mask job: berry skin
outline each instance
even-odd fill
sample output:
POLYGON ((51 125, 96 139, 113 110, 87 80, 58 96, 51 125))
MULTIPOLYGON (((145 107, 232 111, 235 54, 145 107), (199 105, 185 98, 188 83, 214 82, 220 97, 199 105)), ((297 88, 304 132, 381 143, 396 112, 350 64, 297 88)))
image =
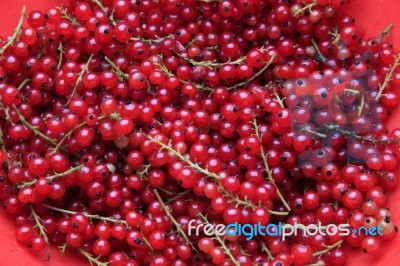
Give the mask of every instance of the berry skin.
POLYGON ((193 1, 130 1, 124 0, 80 1, 71 0, 68 8, 23 11, 13 35, 0 40, 0 202, 6 211, 15 217, 17 242, 41 252, 51 245, 75 250, 92 264, 116 266, 151 265, 275 265, 345 265, 348 261, 346 250, 351 247, 372 255, 379 253, 383 243, 397 236, 396 215, 393 210, 386 209, 399 182, 397 171, 400 139, 400 128, 391 129, 389 122, 400 102, 398 93, 400 57, 392 44, 385 39, 392 26, 386 27, 379 37, 369 37, 350 15, 345 15, 343 9, 350 0, 260 1, 251 0, 193 1), (248 241, 237 235, 193 235, 193 226, 207 228, 236 223, 266 225, 279 222, 285 224, 347 224, 356 229, 380 227, 383 235, 312 235, 299 234, 286 239, 256 235, 248 241))

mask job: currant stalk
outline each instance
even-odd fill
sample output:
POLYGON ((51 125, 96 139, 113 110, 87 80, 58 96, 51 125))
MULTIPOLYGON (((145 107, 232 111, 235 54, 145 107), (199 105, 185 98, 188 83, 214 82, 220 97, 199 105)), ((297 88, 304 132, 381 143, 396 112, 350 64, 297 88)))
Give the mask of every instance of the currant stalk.
POLYGON ((224 63, 207 61, 196 61, 192 59, 184 57, 182 55, 175 51, 172 52, 176 55, 176 56, 189 63, 195 66, 202 66, 219 68, 226 64, 229 64, 238 65, 242 63, 246 60, 246 57, 244 56, 237 59, 233 61, 228 60, 230 61, 224 63))
POLYGON ((45 135, 41 132, 38 130, 28 122, 26 120, 20 113, 16 107, 17 106, 13 105, 13 108, 20 120, 20 121, 34 132, 34 134, 42 138, 54 146, 57 146, 57 144, 55 140, 45 135))
POLYGON ((365 95, 364 93, 361 97, 360 103, 358 107, 358 110, 357 115, 360 116, 361 116, 364 109, 365 103, 365 95))
MULTIPOLYGON (((215 90, 213 88, 206 86, 205 85, 192 82, 184 81, 186 80, 179 79, 180 82, 184 84, 191 84, 195 86, 199 91, 210 91, 211 93, 215 90)), ((168 77, 175 76, 172 72, 167 69, 164 64, 156 63, 154 64, 159 67, 162 72, 168 77)), ((163 57, 162 55, 161 55, 159 55, 162 61, 163 57)))
POLYGON ((179 193, 175 196, 171 198, 170 198, 164 203, 167 204, 168 204, 182 197, 187 194, 188 194, 193 190, 188 189, 184 191, 179 193))
MULTIPOLYGON (((76 172, 74 171, 79 171, 84 165, 82 164, 75 167, 73 167, 68 170, 64 172, 55 174, 50 176, 47 176, 46 179, 50 182, 57 178, 62 177, 71 173, 76 172)), ((27 187, 34 185, 37 181, 37 179, 32 180, 27 182, 25 182, 19 185, 18 186, 19 189, 27 187)))
MULTIPOLYGON (((50 154, 52 154, 56 153, 59 149, 63 149, 62 144, 68 139, 69 139, 73 132, 82 127, 88 124, 84 121, 85 122, 82 122, 73 128, 69 130, 57 144, 53 150, 50 154)), ((114 113, 110 115, 102 116, 98 117, 98 121, 104 120, 105 119, 109 117, 113 118, 114 117, 119 114, 114 113)), ((117 117, 115 120, 118 119, 117 117)))
POLYGON ((316 51, 321 62, 325 62, 327 60, 325 56, 323 55, 318 46, 318 45, 314 39, 311 40, 314 47, 316 51))
POLYGON ((394 62, 391 67, 389 73, 387 74, 383 83, 379 85, 379 90, 377 95, 375 98, 375 100, 379 100, 383 95, 383 93, 385 89, 388 85, 389 83, 392 79, 395 72, 395 71, 400 64, 400 54, 396 56, 394 56, 394 62))
POLYGON ((23 87, 32 79, 29 78, 24 79, 22 82, 21 82, 17 88, 19 90, 23 89, 23 87))
MULTIPOLYGON (((214 239, 218 241, 222 248, 228 256, 234 265, 239 266, 240 266, 240 262, 236 260, 234 256, 232 254, 229 249, 225 244, 225 241, 217 234, 216 233, 214 239)), ((198 213, 198 215, 206 224, 210 224, 206 216, 205 217, 202 213, 198 213)))
MULTIPOLYGON (((148 172, 151 167, 151 165, 149 164, 147 164, 142 171, 136 172, 137 175, 141 177, 141 178, 147 182, 148 182, 148 177, 147 179, 148 172)), ((166 194, 171 195, 169 196, 174 195, 173 193, 167 190, 160 187, 158 188, 156 188, 166 194)))
POLYGON ((112 60, 105 56, 105 60, 110 64, 113 70, 117 75, 119 80, 122 81, 124 81, 128 79, 129 75, 121 71, 118 66, 116 66, 114 62, 112 60))
MULTIPOLYGON (((96 215, 85 213, 82 212, 82 214, 86 216, 87 218, 104 221, 107 222, 116 223, 120 223, 127 227, 129 226, 125 220, 120 220, 108 217, 100 216, 101 215, 96 215)), ((52 210, 66 214, 73 215, 79 212, 63 209, 56 207, 43 203, 41 203, 41 205, 51 210, 52 210)))
POLYGON ((273 62, 276 56, 276 54, 274 54, 264 66, 256 73, 253 76, 246 80, 240 83, 236 84, 233 86, 228 88, 228 90, 236 89, 237 88, 241 87, 245 87, 249 84, 255 79, 263 73, 273 62))
POLYGON ((282 98, 280 96, 278 92, 276 92, 274 93, 275 99, 275 101, 279 103, 279 105, 283 108, 285 108, 284 101, 286 97, 282 98))
POLYGON ((343 242, 343 240, 341 240, 332 245, 328 246, 327 245, 325 250, 324 248, 324 250, 313 253, 313 257, 318 257, 329 252, 329 251, 333 249, 341 246, 343 242))
POLYGON ((89 261, 90 265, 93 265, 94 262, 97 266, 107 266, 110 264, 107 262, 102 262, 98 259, 100 259, 100 257, 94 258, 92 254, 88 252, 81 248, 78 248, 79 252, 89 261))
POLYGON ((304 12, 308 10, 311 11, 311 8, 319 4, 317 2, 313 2, 313 3, 307 5, 299 9, 294 13, 294 17, 298 18, 299 16, 300 15, 304 13, 304 12))
POLYGON ((197 252, 198 252, 197 250, 186 234, 181 227, 181 226, 176 220, 173 216, 168 208, 162 199, 157 190, 158 189, 155 189, 153 190, 157 198, 161 205, 163 210, 164 210, 168 217, 175 226, 179 233, 185 240, 186 244, 189 244, 192 248, 194 250, 197 252))
POLYGON ((63 18, 67 20, 71 23, 71 25, 75 27, 80 26, 80 24, 78 20, 74 17, 69 14, 68 13, 68 9, 61 6, 57 8, 60 10, 60 11, 62 15, 62 19, 63 18))
POLYGON ((57 67, 57 69, 60 69, 62 65, 63 57, 65 51, 63 47, 62 41, 61 40, 58 48, 59 54, 59 59, 57 67))
POLYGON ((169 34, 169 35, 162 37, 160 37, 156 36, 156 39, 147 39, 140 37, 133 37, 129 40, 134 41, 141 41, 147 44, 159 43, 163 41, 163 40, 167 38, 171 38, 175 36, 173 34, 169 34))
POLYGON ((174 150, 174 149, 167 145, 161 142, 149 135, 146 137, 151 140, 153 142, 159 145, 164 149, 168 150, 171 153, 176 156, 182 161, 186 163, 187 165, 195 170, 200 172, 207 176, 212 178, 216 180, 221 180, 222 178, 218 175, 200 167, 197 163, 194 163, 189 160, 180 153, 174 150))
POLYGON ((332 31, 334 32, 330 32, 329 35, 333 36, 334 38, 332 42, 335 46, 339 47, 341 43, 341 37, 339 33, 339 29, 337 28, 336 28, 332 31))
POLYGON ((385 144, 399 144, 400 142, 400 138, 394 138, 383 140, 374 139, 363 136, 358 135, 355 133, 351 131, 343 129, 340 128, 339 125, 329 124, 331 125, 326 125, 326 128, 330 130, 334 130, 346 136, 352 137, 362 141, 373 143, 378 144, 376 143, 385 144))
MULTIPOLYGON (((183 162, 184 162, 190 167, 197 171, 202 173, 207 176, 212 178, 215 180, 222 180, 222 177, 205 169, 201 167, 197 164, 192 162, 185 157, 181 154, 173 149, 169 146, 163 143, 148 135, 147 137, 153 142, 156 143, 161 146, 162 149, 166 149, 167 150, 171 153, 176 156, 183 162)), ((233 195, 229 192, 224 189, 225 188, 220 187, 220 190, 225 193, 228 197, 239 205, 243 205, 253 209, 259 207, 247 201, 244 201, 233 195)), ((267 209, 269 213, 276 215, 288 215, 288 212, 279 212, 267 209)), ((289 210, 290 212, 290 207, 289 210)))
POLYGON ((266 253, 270 261, 274 259, 274 258, 271 251, 268 248, 264 241, 261 240, 259 241, 258 242, 261 247, 261 250, 266 253))
POLYGON ((381 43, 385 37, 389 35, 390 32, 393 27, 393 24, 389 24, 381 33, 378 39, 378 42, 381 43))
POLYGON ((92 54, 91 54, 82 70, 80 72, 73 88, 73 91, 70 98, 68 102, 75 96, 77 89, 79 85, 82 81, 84 74, 89 70, 88 68, 91 61, 94 55, 92 54))
MULTIPOLYGON (((276 189, 277 194, 280 200, 288 211, 290 212, 291 210, 290 206, 284 198, 275 182, 275 181, 272 176, 272 172, 269 167, 264 149, 262 145, 261 144, 260 154, 263 161, 265 170, 267 174, 267 178, 270 183, 273 184, 276 189)), ((260 141, 261 139, 261 137, 258 130, 258 128, 259 128, 256 120, 255 118, 253 122, 252 122, 256 136, 260 141)))
POLYGON ((36 225, 34 226, 37 227, 39 229, 39 233, 43 238, 48 245, 49 243, 49 241, 48 236, 47 236, 45 227, 42 225, 42 221, 39 215, 38 216, 32 205, 30 205, 29 208, 31 213, 31 217, 35 220, 36 225))
MULTIPOLYGON (((242 205, 249 208, 254 210, 255 209, 263 206, 258 206, 254 204, 247 200, 247 196, 245 199, 246 200, 242 200, 238 197, 234 195, 225 189, 221 186, 219 186, 219 191, 223 192, 224 195, 228 196, 231 200, 232 201, 236 203, 236 207, 240 205, 242 205)), ((288 216, 289 212, 283 212, 275 211, 268 209, 266 210, 272 215, 288 216)))
MULTIPOLYGON (((100 0, 90 0, 93 2, 103 11, 107 14, 108 13, 104 6, 100 0)), ((114 19, 112 13, 109 17, 110 24, 111 23, 113 26, 117 25, 116 21, 114 19)))
POLYGON ((323 133, 316 131, 309 129, 311 128, 306 127, 302 127, 301 130, 312 134, 322 138, 327 138, 327 135, 323 133))
POLYGON ((10 162, 9 160, 7 151, 5 145, 4 139, 4 135, 1 126, 0 128, 0 145, 2 150, 6 156, 6 158, 7 166, 10 167, 10 162))
POLYGON ((22 9, 20 18, 13 34, 9 40, 5 43, 5 45, 0 48, 0 55, 3 55, 4 51, 9 47, 13 45, 20 35, 21 34, 23 25, 24 19, 26 15, 26 6, 23 6, 22 9))

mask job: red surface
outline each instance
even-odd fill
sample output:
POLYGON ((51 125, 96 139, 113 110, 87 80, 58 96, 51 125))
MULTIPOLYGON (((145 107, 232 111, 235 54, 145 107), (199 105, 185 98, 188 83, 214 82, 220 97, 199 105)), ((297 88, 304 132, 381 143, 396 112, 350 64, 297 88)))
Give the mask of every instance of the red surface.
MULTIPOLYGON (((2 211, 0 211, 0 245, 3 245, 0 249, 0 265, 33 266, 43 266, 47 265, 56 266, 75 265, 73 266, 88 265, 84 260, 68 253, 63 257, 56 248, 51 248, 51 262, 45 262, 47 256, 47 252, 39 253, 34 253, 15 242, 15 227, 11 218, 2 211)), ((400 0, 355 0, 348 6, 348 11, 352 16, 356 18, 356 23, 364 27, 366 32, 366 36, 379 35, 380 31, 386 27, 390 22, 394 24, 391 35, 386 39, 390 41, 398 48, 400 47, 400 19, 399 15, 400 5, 400 0)), ((27 5, 28 12, 35 9, 42 10, 67 1, 57 0, 37 0, 33 1, 23 0, 0 0, 0 11, 1 15, 0 22, 0 35, 5 35, 10 34, 18 21, 23 4, 27 5)), ((381 252, 377 255, 371 256, 363 254, 359 251, 349 251, 348 255, 349 259, 347 265, 352 266, 389 266, 400 265, 400 235, 396 238, 383 244, 381 252)), ((393 214, 394 221, 400 224, 400 188, 389 196, 389 207, 393 214)), ((400 109, 391 112, 394 114, 389 122, 390 128, 400 127, 400 109)))

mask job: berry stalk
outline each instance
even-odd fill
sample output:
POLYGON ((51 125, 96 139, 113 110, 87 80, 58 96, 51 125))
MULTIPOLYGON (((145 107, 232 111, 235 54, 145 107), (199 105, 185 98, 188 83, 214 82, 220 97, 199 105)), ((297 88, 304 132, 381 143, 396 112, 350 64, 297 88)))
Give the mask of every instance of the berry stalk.
POLYGON ((8 47, 12 46, 17 39, 20 35, 21 33, 24 20, 24 19, 26 15, 26 6, 23 6, 22 9, 20 18, 13 34, 9 40, 8 40, 4 46, 0 48, 0 55, 4 55, 3 54, 8 47))

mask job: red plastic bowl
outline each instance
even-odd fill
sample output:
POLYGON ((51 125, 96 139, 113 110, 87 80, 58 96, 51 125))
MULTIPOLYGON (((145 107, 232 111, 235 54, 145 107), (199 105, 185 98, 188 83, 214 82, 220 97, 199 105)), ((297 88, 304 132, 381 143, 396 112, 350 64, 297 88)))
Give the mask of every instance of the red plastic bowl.
MULTIPOLYGON (((28 248, 17 243, 15 239, 15 232, 16 228, 11 217, 1 210, 0 213, 0 247, 0 265, 33 266, 59 266, 72 265, 77 266, 90 264, 69 250, 63 257, 57 248, 52 247, 50 251, 51 257, 50 261, 45 261, 48 257, 47 252, 39 253, 31 252, 28 248)), ((366 32, 366 36, 378 36, 382 29, 386 28, 391 23, 395 24, 390 35, 387 40, 391 42, 398 48, 400 47, 400 0, 353 0, 347 8, 347 12, 356 18, 356 23, 364 28, 366 32)), ((60 0, 36 0, 32 1, 24 0, 0 0, 0 11, 1 15, 0 26, 0 35, 5 36, 12 33, 13 29, 17 23, 23 5, 27 6, 28 12, 36 9, 41 10, 45 10, 46 8, 68 2, 60 0)), ((372 256, 364 254, 358 250, 356 251, 349 250, 348 255, 349 259, 347 265, 352 266, 391 266, 400 265, 400 235, 394 239, 384 243, 379 254, 372 256)), ((400 224, 400 187, 396 191, 391 193, 388 199, 389 203, 388 206, 392 212, 394 221, 400 224)), ((388 126, 391 128, 400 127, 400 109, 392 110, 392 116, 388 126)))

